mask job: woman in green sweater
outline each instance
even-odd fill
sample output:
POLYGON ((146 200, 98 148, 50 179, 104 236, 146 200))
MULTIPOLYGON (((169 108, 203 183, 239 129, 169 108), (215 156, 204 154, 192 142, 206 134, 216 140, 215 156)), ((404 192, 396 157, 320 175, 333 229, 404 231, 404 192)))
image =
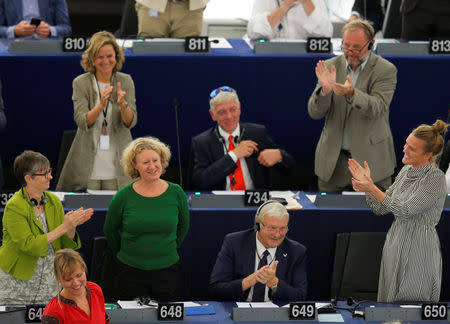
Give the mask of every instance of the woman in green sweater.
POLYGON ((189 226, 189 213, 186 195, 179 185, 160 179, 168 164, 171 154, 168 147, 157 138, 137 138, 129 144, 123 153, 122 162, 126 174, 137 180, 119 190, 110 203, 103 229, 109 245, 118 261, 116 279, 117 299, 131 299, 147 295, 156 300, 176 300, 180 298, 180 281, 181 267, 177 250, 187 234, 189 226))

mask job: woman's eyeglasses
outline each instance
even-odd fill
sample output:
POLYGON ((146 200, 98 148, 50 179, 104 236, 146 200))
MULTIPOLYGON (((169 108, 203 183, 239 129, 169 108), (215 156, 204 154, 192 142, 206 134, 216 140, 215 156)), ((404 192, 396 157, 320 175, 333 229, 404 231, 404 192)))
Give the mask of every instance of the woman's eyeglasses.
POLYGON ((43 173, 33 173, 32 176, 42 176, 46 177, 46 178, 50 176, 52 172, 52 171, 51 167, 49 170, 43 173))

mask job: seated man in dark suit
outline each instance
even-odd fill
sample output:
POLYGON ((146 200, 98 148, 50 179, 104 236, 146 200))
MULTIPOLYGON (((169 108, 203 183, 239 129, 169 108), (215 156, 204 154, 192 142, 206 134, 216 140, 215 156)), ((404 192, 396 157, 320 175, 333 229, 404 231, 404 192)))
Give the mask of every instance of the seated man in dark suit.
POLYGON ((24 37, 36 35, 40 38, 57 37, 63 37, 71 34, 71 28, 66 0, 0 0, 0 38, 7 38, 24 37), (40 18, 42 21, 37 21, 36 24, 31 24, 31 18, 40 18))
POLYGON ((212 91, 210 95, 210 114, 213 121, 217 122, 217 125, 194 137, 191 144, 193 160, 192 182, 195 190, 232 190, 261 189, 269 187, 269 168, 274 166, 284 171, 290 171, 295 166, 295 159, 285 151, 280 149, 270 137, 265 126, 251 123, 240 123, 241 106, 236 91, 228 86, 224 86, 212 91))
POLYGON ((255 228, 226 235, 210 277, 210 287, 213 299, 240 301, 266 301, 271 300, 290 301, 305 300, 307 291, 306 260, 306 248, 301 244, 285 237, 288 229, 289 214, 284 206, 275 200, 270 200, 260 206, 255 216, 255 228))

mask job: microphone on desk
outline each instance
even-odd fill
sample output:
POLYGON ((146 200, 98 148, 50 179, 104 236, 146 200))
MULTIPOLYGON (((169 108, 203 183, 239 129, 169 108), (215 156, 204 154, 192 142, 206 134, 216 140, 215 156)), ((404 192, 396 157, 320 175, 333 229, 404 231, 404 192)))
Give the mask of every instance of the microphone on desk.
POLYGON ((360 306, 360 304, 367 301, 368 300, 357 301, 351 297, 347 298, 347 305, 349 306, 353 306, 352 310, 351 308, 352 317, 364 317, 364 312, 360 310, 358 310, 360 306))
POLYGON ((180 142, 179 130, 178 115, 178 108, 179 104, 177 99, 175 98, 174 97, 172 105, 175 111, 175 124, 176 130, 177 148, 178 154, 179 174, 179 184, 182 188, 182 176, 181 161, 180 142))

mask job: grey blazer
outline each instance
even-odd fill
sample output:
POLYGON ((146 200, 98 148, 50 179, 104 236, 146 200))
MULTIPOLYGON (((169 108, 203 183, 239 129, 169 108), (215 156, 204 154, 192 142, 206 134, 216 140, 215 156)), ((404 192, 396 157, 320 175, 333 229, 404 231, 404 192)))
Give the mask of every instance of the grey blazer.
MULTIPOLYGON (((308 112, 311 118, 316 119, 325 118, 324 126, 315 153, 315 173, 322 181, 329 181, 335 168, 341 148, 344 126, 345 122, 348 132, 351 155, 360 163, 367 161, 371 169, 371 177, 375 183, 393 174, 396 165, 396 161, 392 135, 389 124, 389 108, 397 83, 396 76, 397 70, 393 64, 377 55, 371 53, 365 66, 361 72, 354 87, 355 91, 352 103, 348 103, 344 96, 337 96, 332 92, 325 96, 320 96, 321 88, 319 82, 308 102, 308 112)), ((345 57, 341 55, 327 60, 326 64, 329 69, 334 64, 336 68, 336 82, 344 83, 347 75, 345 57)))
MULTIPOLYGON (((84 73, 73 80, 73 87, 74 119, 78 127, 74 140, 63 167, 56 189, 63 191, 70 191, 85 190, 92 171, 96 149, 93 139, 93 128, 87 128, 86 115, 94 106, 98 96, 93 86, 92 77, 92 73, 84 73)), ((122 122, 119 105, 115 102, 113 94, 112 115, 112 121, 110 137, 111 142, 115 143, 117 149, 115 161, 116 173, 119 188, 123 187, 131 181, 125 174, 120 164, 121 155, 125 147, 132 139, 130 129, 136 125, 137 117, 135 98, 135 90, 133 81, 128 74, 118 72, 113 75, 111 83, 114 87, 113 93, 117 91, 117 82, 121 82, 121 87, 126 93, 125 99, 134 115, 130 128, 128 128, 122 122)))

